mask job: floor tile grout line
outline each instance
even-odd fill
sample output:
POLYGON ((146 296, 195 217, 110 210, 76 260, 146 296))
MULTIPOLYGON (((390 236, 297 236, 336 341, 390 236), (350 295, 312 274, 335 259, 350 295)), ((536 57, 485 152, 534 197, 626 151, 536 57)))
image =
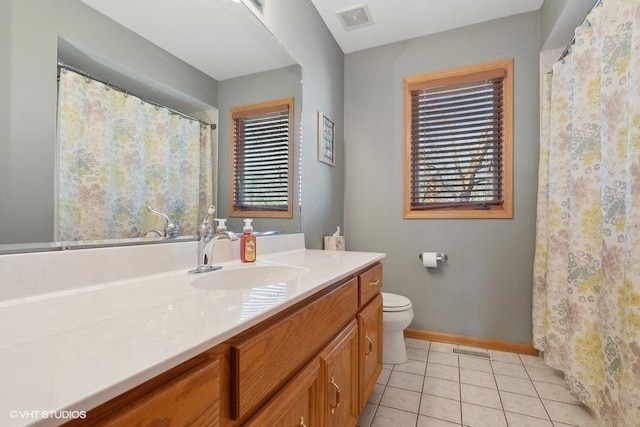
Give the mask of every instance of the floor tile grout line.
MULTIPOLYGON (((548 419, 552 424, 553 425, 555 424, 554 420, 551 417, 551 415, 545 405, 539 392, 535 385, 534 381, 525 365, 525 371, 527 375, 527 376, 531 382, 538 398, 544 410, 547 415, 548 419)), ((524 366, 524 361, 520 355, 518 355, 518 356, 523 364, 524 366)))
MULTIPOLYGON (((375 419, 377 413, 380 406, 380 404, 378 403, 375 408, 373 415, 367 427, 371 427, 372 424, 375 419)), ((385 388, 386 390, 386 387, 385 388)), ((381 397, 382 399, 382 396, 381 397)))
MULTIPOLYGON (((458 365, 458 382, 457 380, 458 388, 458 394, 459 400, 458 398, 459 408, 459 415, 460 423, 457 424, 462 426, 462 413, 461 390, 461 386, 460 369, 458 365)), ((445 398, 445 397, 436 395, 428 394, 430 393, 425 393, 424 388, 424 384, 427 378, 436 378, 434 377, 427 377, 426 370, 425 366, 425 374, 423 382, 422 391, 422 395, 427 395, 436 397, 441 398, 445 398)), ((451 422, 451 421, 436 417, 430 416, 432 418, 441 420, 451 422)), ((431 354, 431 350, 430 348, 427 361, 427 367, 429 362, 428 360, 431 354)), ((439 378, 438 379, 445 381, 451 381, 439 378)), ((437 364, 443 366, 451 366, 449 365, 443 365, 437 364)), ((419 416, 422 414, 418 414, 418 422, 419 420, 419 416)), ((422 403, 422 396, 421 398, 421 405, 422 403)), ((441 354, 447 354, 446 352, 441 354)), ((453 400, 452 398, 448 400, 453 400)))
POLYGON ((499 389, 496 377, 496 372, 495 372, 493 363, 490 363, 493 378, 496 388, 496 392, 497 392, 502 410, 503 418, 506 425, 508 426, 508 422, 506 414, 506 411, 502 397, 500 393, 500 389, 499 389))
POLYGON ((383 404, 379 404, 378 407, 382 407, 392 409, 399 411, 401 411, 413 414, 420 415, 419 410, 418 408, 418 412, 414 412, 406 409, 396 408, 398 407, 388 406, 383 404))
POLYGON ((459 418, 460 424, 461 426, 464 422, 463 417, 462 396, 462 385, 461 370, 459 358, 458 356, 458 382, 459 404, 459 411, 460 416, 459 418))

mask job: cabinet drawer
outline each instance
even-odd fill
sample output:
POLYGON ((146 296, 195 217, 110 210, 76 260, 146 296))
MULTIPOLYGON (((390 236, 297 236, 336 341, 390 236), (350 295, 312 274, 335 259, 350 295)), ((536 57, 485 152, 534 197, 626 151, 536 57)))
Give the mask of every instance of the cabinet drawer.
POLYGON ((314 357, 347 322, 355 317, 358 307, 358 281, 354 278, 288 316, 249 337, 231 344, 231 418, 238 419, 255 410, 287 382, 292 375, 314 357))
POLYGON ((109 426, 160 425, 173 426, 188 425, 214 427, 220 425, 220 360, 214 360, 193 369, 136 401, 131 405, 120 410, 99 422, 100 426, 109 426))
POLYGON ((382 264, 378 263, 363 273, 359 277, 359 307, 363 307, 374 297, 381 291, 382 285, 382 279, 383 275, 382 264))

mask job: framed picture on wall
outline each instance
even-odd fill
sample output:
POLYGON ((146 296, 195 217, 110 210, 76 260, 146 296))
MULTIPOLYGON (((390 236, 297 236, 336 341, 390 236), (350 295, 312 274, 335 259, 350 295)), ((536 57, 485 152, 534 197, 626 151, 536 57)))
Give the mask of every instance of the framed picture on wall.
POLYGON ((333 167, 335 163, 335 124, 322 113, 324 112, 318 112, 318 139, 317 143, 318 147, 318 161, 323 162, 333 167))

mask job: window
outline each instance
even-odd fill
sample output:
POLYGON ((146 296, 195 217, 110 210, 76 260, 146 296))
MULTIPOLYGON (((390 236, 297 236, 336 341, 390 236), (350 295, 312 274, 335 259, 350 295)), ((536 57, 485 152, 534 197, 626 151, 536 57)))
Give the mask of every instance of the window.
POLYGON ((404 173, 404 218, 512 218, 512 88, 513 60, 507 60, 430 74, 407 77, 404 82, 405 148, 404 173))
POLYGON ((231 108, 231 137, 232 155, 230 201, 230 216, 243 216, 287 218, 292 218, 293 144, 293 98, 289 98, 239 107, 231 108))

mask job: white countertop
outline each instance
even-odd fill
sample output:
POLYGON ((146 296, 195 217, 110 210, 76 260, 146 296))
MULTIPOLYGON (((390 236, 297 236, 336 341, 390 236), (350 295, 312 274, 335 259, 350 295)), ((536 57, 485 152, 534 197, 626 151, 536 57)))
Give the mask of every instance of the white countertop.
MULTIPOLYGON (((189 275, 186 270, 169 272, 0 302, 0 425, 56 425, 67 420, 44 419, 34 411, 86 411, 210 348, 322 289, 330 284, 382 259, 385 254, 378 253, 325 251, 300 249, 259 256, 256 266, 280 264, 306 267, 310 272, 297 279, 265 287, 227 290, 206 290, 193 287, 190 282, 203 275, 189 275)), ((220 264, 227 270, 247 265, 235 260, 220 264)))

